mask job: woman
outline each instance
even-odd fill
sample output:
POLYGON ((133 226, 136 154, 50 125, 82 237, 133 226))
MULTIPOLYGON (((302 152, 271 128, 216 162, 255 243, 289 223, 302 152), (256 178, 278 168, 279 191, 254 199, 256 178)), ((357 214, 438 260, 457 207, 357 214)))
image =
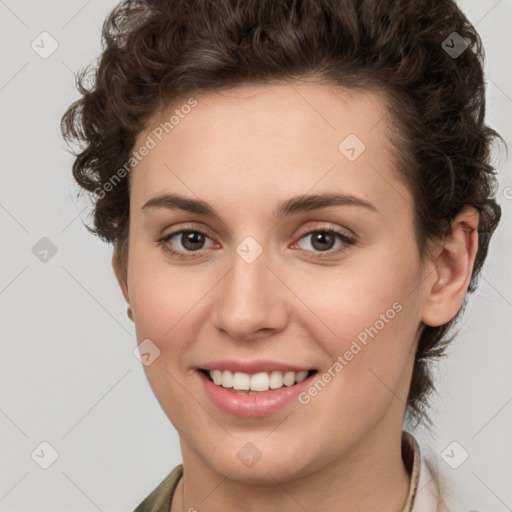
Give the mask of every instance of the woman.
POLYGON ((486 125, 481 43, 477 32, 453 2, 407 1, 270 0, 238 2, 227 0, 170 1, 123 1, 103 25, 104 48, 92 86, 81 85, 82 96, 63 116, 64 137, 85 143, 72 168, 79 185, 96 196, 93 232, 114 245, 113 268, 135 325, 141 361, 156 398, 179 434, 183 461, 137 508, 135 512, 269 510, 420 512, 458 509, 460 498, 446 495, 413 436, 403 430, 405 417, 428 423, 427 399, 434 388, 428 364, 446 348, 448 331, 462 309, 467 292, 473 291, 501 211, 494 199, 495 177, 490 162, 491 143, 498 134, 486 125))

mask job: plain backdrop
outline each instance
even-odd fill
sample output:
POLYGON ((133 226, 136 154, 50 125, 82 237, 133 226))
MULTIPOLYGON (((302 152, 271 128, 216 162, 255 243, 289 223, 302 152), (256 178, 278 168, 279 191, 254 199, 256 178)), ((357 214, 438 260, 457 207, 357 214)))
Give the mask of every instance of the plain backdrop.
MULTIPOLYGON (((63 112, 77 96, 73 76, 82 67, 95 61, 100 51, 100 30, 104 18, 117 2, 110 0, 0 0, 1 73, 0 78, 1 126, 1 175, 0 198, 1 246, 0 303, 1 311, 0 508, 1 512, 130 511, 181 461, 177 434, 155 399, 139 362, 133 354, 136 343, 133 325, 126 315, 126 306, 111 268, 111 248, 86 231, 82 221, 90 222, 86 200, 75 200, 77 188, 71 177, 72 158, 60 136, 59 123, 63 112)), ((503 209, 503 220, 493 239, 478 290, 472 296, 448 358, 440 363, 436 373, 439 395, 432 401, 436 426, 434 432, 416 431, 419 442, 443 463, 442 452, 454 442, 470 455, 457 470, 449 468, 490 511, 512 510, 512 342, 511 232, 512 188, 511 163, 502 150, 494 157, 500 180, 498 199, 503 209)), ((511 0, 464 0, 459 3, 483 37, 487 58, 487 121, 512 146, 511 0)))

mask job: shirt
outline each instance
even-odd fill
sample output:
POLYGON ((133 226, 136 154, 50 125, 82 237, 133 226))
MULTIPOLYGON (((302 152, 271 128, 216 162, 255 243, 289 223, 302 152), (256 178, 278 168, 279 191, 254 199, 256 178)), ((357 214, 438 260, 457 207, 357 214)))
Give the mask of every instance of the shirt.
MULTIPOLYGON (((406 469, 410 476, 409 494, 402 512, 464 512, 468 510, 459 505, 458 498, 450 495, 448 491, 442 493, 443 485, 439 471, 435 469, 434 464, 422 458, 420 448, 414 436, 403 430, 402 435, 402 455, 406 469)), ((170 512, 173 496, 179 481, 183 475, 183 464, 178 464, 137 507, 133 512, 170 512)))

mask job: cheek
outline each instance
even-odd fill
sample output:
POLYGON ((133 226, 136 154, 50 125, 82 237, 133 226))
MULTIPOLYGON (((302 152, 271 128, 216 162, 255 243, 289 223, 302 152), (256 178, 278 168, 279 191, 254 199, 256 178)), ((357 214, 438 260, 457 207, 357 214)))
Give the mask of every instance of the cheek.
POLYGON ((202 278, 195 277, 191 267, 173 267, 167 263, 158 250, 144 248, 134 243, 130 248, 129 273, 129 285, 131 306, 134 314, 134 322, 138 333, 143 337, 155 338, 155 343, 161 343, 165 338, 170 336, 187 321, 186 314, 192 310, 202 294, 198 286, 202 278))
POLYGON ((301 290, 301 296, 306 297, 306 302, 325 324, 333 338, 345 340, 355 338, 367 328, 375 325, 380 332, 389 331, 388 326, 401 322, 399 311, 413 306, 417 298, 413 291, 414 287, 413 283, 419 281, 419 270, 414 262, 414 258, 402 259, 387 253, 387 258, 374 258, 370 261, 361 261, 336 269, 327 269, 321 274, 317 273, 311 276, 301 290))
POLYGON ((181 431, 187 431, 186 419, 192 416, 201 414, 198 404, 190 394, 183 391, 190 385, 186 380, 190 377, 182 373, 187 354, 193 340, 197 338, 197 330, 200 324, 194 320, 194 306, 198 306, 200 291, 197 286, 190 286, 190 279, 186 279, 179 271, 171 271, 169 266, 150 264, 140 258, 133 258, 132 263, 138 260, 139 264, 133 263, 131 270, 130 297, 138 343, 148 339, 156 346, 158 355, 151 364, 142 366, 155 397, 170 420, 181 431))
POLYGON ((176 293, 174 287, 167 287, 154 280, 144 280, 144 276, 140 276, 138 284, 131 289, 131 301, 134 314, 134 321, 137 331, 139 341, 141 337, 152 339, 158 346, 165 335, 176 323, 183 314, 181 310, 184 298, 176 293))
POLYGON ((384 387, 379 378, 394 388, 398 386, 406 367, 410 362, 416 332, 420 323, 420 287, 414 286, 420 279, 420 270, 413 251, 405 257, 397 251, 365 263, 359 262, 338 272, 335 277, 315 281, 315 286, 309 288, 308 303, 328 329, 328 336, 321 338, 324 350, 334 364, 341 355, 343 370, 338 365, 338 373, 345 375, 338 382, 353 389, 355 396, 364 389, 370 393, 384 387))

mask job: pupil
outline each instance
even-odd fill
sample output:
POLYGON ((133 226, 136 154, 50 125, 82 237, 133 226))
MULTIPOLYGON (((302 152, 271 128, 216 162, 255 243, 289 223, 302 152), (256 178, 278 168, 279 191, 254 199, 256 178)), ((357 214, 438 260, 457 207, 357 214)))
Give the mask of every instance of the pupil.
POLYGON ((191 250, 198 249, 199 249, 203 242, 202 237, 203 239, 203 235, 201 233, 193 232, 188 232, 183 234, 185 238, 184 247, 186 247, 191 250))
POLYGON ((325 237, 327 240, 327 242, 332 242, 327 245, 331 246, 333 241, 333 237, 330 233, 324 232, 318 232, 316 236, 313 237, 313 242, 312 242, 314 247, 320 250, 327 250, 332 247, 327 247, 321 245, 323 239, 324 243, 325 243, 325 237), (318 241, 320 241, 320 247, 316 247, 317 240, 318 241))

